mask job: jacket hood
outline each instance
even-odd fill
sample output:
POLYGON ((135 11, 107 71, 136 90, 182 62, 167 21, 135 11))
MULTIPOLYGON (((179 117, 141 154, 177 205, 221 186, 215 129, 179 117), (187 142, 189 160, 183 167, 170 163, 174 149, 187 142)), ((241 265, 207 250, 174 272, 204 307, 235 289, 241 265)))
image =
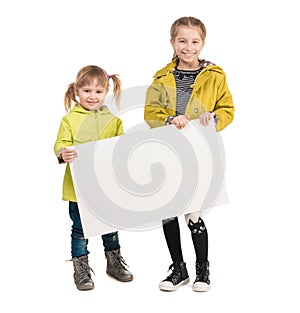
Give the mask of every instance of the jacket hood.
MULTIPOLYGON (((179 59, 175 58, 173 60, 164 67, 156 72, 153 78, 159 78, 165 76, 169 75, 168 74, 173 72, 177 64, 178 60, 179 59)), ((220 67, 209 61, 201 59, 200 61, 201 65, 204 69, 209 71, 213 71, 224 74, 224 71, 220 67)))

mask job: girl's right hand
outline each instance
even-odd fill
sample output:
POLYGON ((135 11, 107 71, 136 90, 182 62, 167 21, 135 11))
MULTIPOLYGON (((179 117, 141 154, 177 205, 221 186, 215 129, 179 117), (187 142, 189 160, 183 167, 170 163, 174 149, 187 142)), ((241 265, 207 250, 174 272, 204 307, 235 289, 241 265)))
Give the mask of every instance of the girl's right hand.
POLYGON ((78 155, 76 151, 74 149, 68 148, 64 148, 61 153, 62 159, 65 161, 63 162, 69 163, 73 161, 78 155))
POLYGON ((180 116, 177 116, 172 119, 171 124, 173 124, 179 129, 181 129, 185 127, 190 120, 190 117, 189 117, 182 115, 178 115, 180 116))

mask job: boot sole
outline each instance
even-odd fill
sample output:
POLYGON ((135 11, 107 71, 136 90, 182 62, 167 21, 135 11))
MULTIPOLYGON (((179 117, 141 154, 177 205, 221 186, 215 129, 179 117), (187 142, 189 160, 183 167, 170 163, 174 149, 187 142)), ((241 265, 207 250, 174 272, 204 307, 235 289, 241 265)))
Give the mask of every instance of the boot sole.
POLYGON ((192 290, 196 292, 204 292, 209 291, 211 287, 210 286, 209 284, 208 286, 204 286, 200 287, 192 286, 192 290))
POLYGON ((133 277, 130 277, 126 279, 121 279, 115 276, 109 272, 106 271, 107 275, 110 276, 110 277, 115 279, 121 282, 129 282, 133 280, 133 277))
POLYGON ((160 284, 159 287, 160 290, 163 291, 175 291, 181 287, 182 286, 190 282, 190 279, 188 278, 182 281, 182 282, 175 286, 165 286, 160 284))
POLYGON ((80 287, 76 286, 78 290, 83 291, 93 290, 94 289, 94 285, 93 287, 87 287, 89 286, 85 287, 80 287))

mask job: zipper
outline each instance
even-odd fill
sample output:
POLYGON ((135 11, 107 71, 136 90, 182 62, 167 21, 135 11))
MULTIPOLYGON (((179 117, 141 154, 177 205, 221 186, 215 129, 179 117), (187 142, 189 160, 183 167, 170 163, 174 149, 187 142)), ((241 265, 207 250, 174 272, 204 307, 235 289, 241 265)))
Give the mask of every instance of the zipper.
POLYGON ((99 114, 98 110, 95 110, 94 113, 95 117, 96 131, 96 136, 95 140, 98 140, 99 136, 99 120, 98 116, 99 114))

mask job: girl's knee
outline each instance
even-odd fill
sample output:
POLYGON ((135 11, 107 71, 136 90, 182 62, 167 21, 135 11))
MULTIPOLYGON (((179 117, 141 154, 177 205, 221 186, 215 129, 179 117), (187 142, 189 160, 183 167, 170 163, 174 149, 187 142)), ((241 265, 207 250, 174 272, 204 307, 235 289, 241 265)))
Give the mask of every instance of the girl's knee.
POLYGON ((194 213, 186 214, 185 217, 186 221, 189 228, 192 234, 199 235, 203 233, 206 229, 206 227, 200 215, 200 212, 192 212, 194 213))

